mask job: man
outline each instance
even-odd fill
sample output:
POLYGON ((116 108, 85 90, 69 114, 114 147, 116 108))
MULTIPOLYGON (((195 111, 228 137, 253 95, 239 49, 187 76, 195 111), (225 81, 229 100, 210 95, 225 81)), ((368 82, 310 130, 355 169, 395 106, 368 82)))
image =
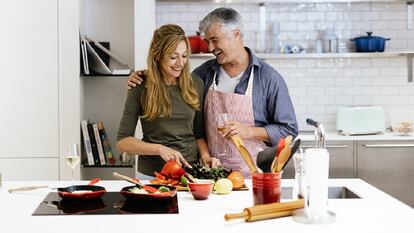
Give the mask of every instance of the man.
MULTIPOLYGON (((221 163, 226 167, 235 170, 241 170, 247 178, 250 173, 248 169, 231 140, 222 140, 222 134, 227 138, 237 135, 243 139, 247 148, 255 161, 258 152, 265 147, 265 143, 269 145, 277 145, 280 138, 289 135, 295 136, 299 133, 294 110, 287 87, 281 75, 270 66, 262 61, 248 48, 244 46, 242 35, 242 23, 240 15, 232 8, 218 8, 207 15, 200 23, 200 30, 204 32, 210 51, 217 57, 204 63, 192 72, 204 81, 205 95, 204 107, 205 111, 205 125, 208 145, 210 154, 219 158, 221 163), (226 129, 218 133, 217 117, 221 112, 230 114, 230 120, 226 124, 226 129)), ((129 77, 128 86, 135 86, 134 82, 140 84, 141 80, 135 72, 129 77)))

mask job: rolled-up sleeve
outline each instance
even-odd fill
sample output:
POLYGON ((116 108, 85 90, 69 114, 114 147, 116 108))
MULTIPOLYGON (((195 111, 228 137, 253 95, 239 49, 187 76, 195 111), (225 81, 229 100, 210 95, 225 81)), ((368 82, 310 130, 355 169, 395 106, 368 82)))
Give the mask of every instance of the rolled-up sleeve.
POLYGON ((266 109, 269 114, 265 117, 269 119, 269 123, 263 126, 266 130, 268 134, 270 141, 272 145, 276 145, 281 137, 285 137, 289 135, 296 137, 298 134, 298 127, 294 109, 288 90, 287 86, 280 74, 274 71, 270 76, 272 77, 269 84, 270 84, 268 89, 265 93, 267 92, 266 101, 266 109))

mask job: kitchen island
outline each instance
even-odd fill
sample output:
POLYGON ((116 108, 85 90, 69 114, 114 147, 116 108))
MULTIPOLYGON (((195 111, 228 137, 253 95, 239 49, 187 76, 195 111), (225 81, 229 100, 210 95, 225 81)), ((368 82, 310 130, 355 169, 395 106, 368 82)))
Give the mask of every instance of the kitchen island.
MULTIPOLYGON (((227 195, 220 195, 212 194, 206 201, 195 201, 188 191, 178 192, 178 200, 179 214, 140 214, 118 215, 71 215, 49 216, 31 216, 34 211, 51 190, 46 188, 25 192, 7 193, 9 188, 32 185, 50 185, 50 187, 64 187, 73 184, 67 181, 41 182, 4 182, 0 188, 0 232, 100 232, 229 232, 347 232, 414 232, 414 209, 408 206, 361 180, 357 179, 330 179, 329 186, 335 187, 345 187, 362 198, 342 199, 329 199, 328 209, 336 213, 336 220, 334 224, 320 225, 308 225, 294 222, 291 217, 281 218, 249 223, 239 220, 228 222, 224 221, 224 214, 240 212, 243 208, 252 206, 252 191, 234 191, 227 195)), ((117 191, 130 184, 124 181, 101 181, 97 185, 103 186, 109 191, 117 191)), ((295 180, 282 180, 282 187, 292 187, 295 180)), ((86 184, 88 181, 76 181, 75 184, 86 184)), ((251 182, 247 180, 246 184, 250 187, 251 182)), ((288 198, 281 201, 288 201, 288 198)))

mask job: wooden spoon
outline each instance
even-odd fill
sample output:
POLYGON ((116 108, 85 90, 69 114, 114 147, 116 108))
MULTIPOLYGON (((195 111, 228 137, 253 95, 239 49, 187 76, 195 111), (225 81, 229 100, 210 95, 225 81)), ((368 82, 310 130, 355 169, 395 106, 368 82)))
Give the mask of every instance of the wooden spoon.
POLYGON ((113 176, 118 178, 121 179, 125 180, 136 185, 138 188, 143 189, 149 192, 150 193, 154 193, 158 191, 159 190, 155 188, 147 185, 145 185, 136 180, 133 179, 127 176, 119 174, 120 173, 114 172, 113 171, 113 176))

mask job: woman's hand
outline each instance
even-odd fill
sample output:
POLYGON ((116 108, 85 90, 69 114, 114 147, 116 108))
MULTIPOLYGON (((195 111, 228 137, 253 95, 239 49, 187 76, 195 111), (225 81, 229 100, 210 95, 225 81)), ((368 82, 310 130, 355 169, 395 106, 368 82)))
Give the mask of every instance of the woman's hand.
POLYGON ((129 75, 127 83, 128 90, 129 89, 133 88, 131 87, 136 87, 136 85, 141 85, 141 84, 143 80, 144 71, 143 70, 139 70, 134 72, 133 72, 129 75))
POLYGON ((189 168, 191 168, 191 166, 183 157, 181 153, 168 147, 162 145, 158 147, 158 151, 161 158, 165 160, 166 162, 170 160, 174 160, 178 162, 181 165, 183 165, 189 168))

